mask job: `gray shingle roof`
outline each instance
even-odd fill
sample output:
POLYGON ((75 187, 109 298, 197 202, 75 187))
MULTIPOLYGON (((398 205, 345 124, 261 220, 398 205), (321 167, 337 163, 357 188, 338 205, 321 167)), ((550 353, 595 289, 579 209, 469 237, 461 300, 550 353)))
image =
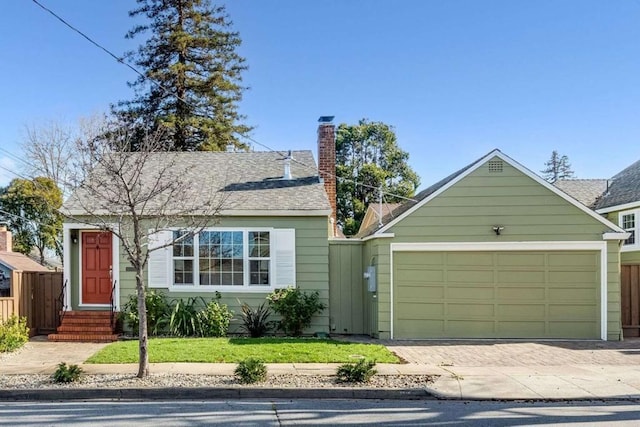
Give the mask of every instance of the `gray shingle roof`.
POLYGON ((607 189, 607 179, 569 179, 567 180, 559 180, 554 183, 554 186, 572 197, 588 207, 593 208, 595 204, 607 189))
POLYGON ((616 175, 610 180, 608 190, 599 200, 594 207, 596 209, 601 209, 640 201, 640 161, 637 161, 616 175))
MULTIPOLYGON (((323 184, 319 178, 316 164, 311 151, 292 151, 291 173, 292 180, 283 180, 284 162, 282 154, 273 152, 197 152, 157 153, 151 154, 143 170, 143 181, 152 182, 168 162, 173 162, 172 168, 176 170, 173 179, 185 179, 189 184, 189 201, 195 204, 210 200, 212 192, 217 194, 222 202, 221 210, 226 211, 319 211, 330 211, 331 208, 323 184)), ((84 208, 93 204, 92 196, 80 189, 73 194, 64 204, 63 209, 74 215, 81 215, 84 208)))

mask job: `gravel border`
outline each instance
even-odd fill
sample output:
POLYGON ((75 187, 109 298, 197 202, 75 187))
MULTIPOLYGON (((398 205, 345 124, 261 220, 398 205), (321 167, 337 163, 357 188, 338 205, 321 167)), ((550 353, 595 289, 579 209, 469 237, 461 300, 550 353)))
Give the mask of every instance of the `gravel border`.
POLYGON ((340 383, 334 375, 306 375, 278 374, 268 375, 267 380, 263 382, 247 385, 240 384, 233 376, 225 375, 162 374, 151 374, 147 377, 140 379, 133 375, 116 374, 104 375, 97 374, 83 375, 78 382, 63 384, 57 384, 53 382, 50 375, 39 374, 27 375, 0 375, 0 389, 9 390, 60 389, 83 389, 162 388, 278 388, 331 389, 340 388, 351 389, 355 388, 378 389, 414 389, 423 390, 431 384, 436 377, 431 375, 374 375, 368 383, 340 383))

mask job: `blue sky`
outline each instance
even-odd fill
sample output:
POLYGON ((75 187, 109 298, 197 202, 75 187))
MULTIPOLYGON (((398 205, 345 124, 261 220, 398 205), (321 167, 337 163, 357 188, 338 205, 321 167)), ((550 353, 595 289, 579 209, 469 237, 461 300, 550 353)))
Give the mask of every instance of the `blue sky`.
MULTIPOLYGON (((537 173, 554 149, 569 156, 578 178, 609 177, 640 158, 640 0, 595 1, 589 0, 334 0, 312 1, 290 0, 228 0, 227 9, 244 42, 240 50, 250 68, 243 77, 249 87, 240 109, 255 127, 253 138, 277 150, 316 149, 316 119, 322 115, 336 115, 336 123, 355 123, 362 117, 394 125, 401 147, 410 153, 410 161, 425 187, 497 147, 537 173)), ((109 104, 132 96, 126 82, 136 76, 29 1, 3 2, 4 23, 0 28, 0 146, 18 153, 25 124, 40 125, 52 120, 74 122, 77 118, 108 110, 109 104)), ((136 47, 138 41, 124 40, 124 34, 136 22, 126 14, 135 6, 134 0, 89 1, 85 0, 39 0, 117 54, 136 47)), ((19 171, 20 164, 0 153, 0 165, 19 171)), ((0 170, 0 185, 14 177, 0 170)))

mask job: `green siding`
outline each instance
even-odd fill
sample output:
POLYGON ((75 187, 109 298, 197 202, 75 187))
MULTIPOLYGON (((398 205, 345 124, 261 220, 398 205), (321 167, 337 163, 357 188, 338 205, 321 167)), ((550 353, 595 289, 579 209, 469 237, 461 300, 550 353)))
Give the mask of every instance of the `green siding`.
POLYGON ((361 269, 362 261, 362 242, 355 240, 334 240, 329 242, 329 264, 330 268, 329 285, 330 328, 332 332, 343 334, 361 334, 365 333, 364 319, 364 303, 366 288, 361 269))
MULTIPOLYGON (((233 227, 244 228, 257 227, 292 228, 296 229, 296 279, 298 287, 307 292, 318 291, 322 300, 325 304, 329 304, 329 274, 328 261, 329 253, 327 233, 327 217, 222 217, 215 220, 211 227, 233 227)), ((236 317, 232 323, 231 332, 236 332, 240 324, 240 302, 246 302, 256 307, 264 301, 268 293, 244 292, 223 292, 221 302, 225 303, 236 313, 236 317)), ((128 300, 129 296, 135 294, 135 276, 133 272, 126 269, 131 266, 121 245, 120 250, 120 278, 119 282, 121 307, 128 300)), ((79 243, 72 248, 71 284, 73 309, 78 309, 77 305, 79 285, 78 278, 78 257, 79 243)), ((329 309, 314 317, 311 326, 306 332, 329 332, 329 309)), ((202 295, 207 301, 216 295, 212 292, 171 292, 167 289, 158 288, 169 300, 202 295)), ((147 277, 147 271, 144 276, 146 283, 147 277)), ((272 320, 276 320, 278 316, 273 316, 272 320)))
MULTIPOLYGON (((366 241, 366 247, 375 255, 380 266, 378 274, 378 329, 380 338, 390 338, 390 296, 391 282, 389 273, 390 243, 469 242, 583 241, 602 241, 602 233, 609 231, 608 227, 505 162, 502 173, 490 173, 486 163, 396 224, 386 232, 395 234, 393 238, 383 238, 366 241), (505 227, 500 236, 495 235, 492 228, 495 224, 505 227)), ((619 269, 620 255, 617 248, 618 242, 608 242, 607 260, 608 300, 607 339, 618 340, 621 336, 619 293, 619 269)), ((488 324, 478 324, 473 327, 478 329, 477 336, 488 329, 488 324)))

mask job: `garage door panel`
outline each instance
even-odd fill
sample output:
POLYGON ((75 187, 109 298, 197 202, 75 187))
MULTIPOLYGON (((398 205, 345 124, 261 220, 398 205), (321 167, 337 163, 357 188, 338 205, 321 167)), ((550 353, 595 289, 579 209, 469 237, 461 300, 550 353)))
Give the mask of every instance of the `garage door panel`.
POLYGON ((537 267, 544 266, 545 262, 545 253, 529 253, 525 254, 521 253, 511 253, 506 252, 502 253, 497 253, 497 265, 501 267, 517 266, 520 267, 530 267, 534 266, 537 267))
POLYGON ((428 302, 434 299, 440 300, 445 297, 445 288, 443 285, 437 286, 432 285, 428 286, 418 286, 414 285, 400 288, 396 292, 395 297, 397 301, 418 302, 428 302))
POLYGON ((469 269, 470 270, 455 270, 446 272, 446 281, 450 283, 494 283, 494 272, 490 270, 486 271, 469 269))
POLYGON ((553 267, 554 266, 562 266, 560 267, 575 266, 582 267, 586 265, 593 265, 597 263, 597 259, 593 260, 597 255, 590 253, 551 253, 548 257, 548 264, 553 267))
POLYGON ((486 336, 490 337, 495 336, 494 326, 494 322, 490 321, 468 320, 451 320, 446 322, 447 333, 449 333, 456 337, 463 336, 486 336))
POLYGON ((572 304, 574 305, 564 304, 560 305, 553 304, 549 305, 548 316, 550 320, 593 320, 593 311, 598 308, 596 304, 572 304))
POLYGON ((515 286, 511 284, 507 287, 501 287, 496 290, 499 303, 503 301, 507 302, 511 300, 521 301, 524 299, 528 301, 537 301, 544 300, 546 296, 546 291, 544 287, 531 287, 531 284, 526 284, 519 286, 515 286))
POLYGON ((487 300, 492 301, 495 297, 495 291, 494 287, 475 285, 477 286, 463 286, 465 287, 455 286, 447 287, 445 293, 447 300, 454 302, 460 300, 469 300, 480 301, 487 300))
POLYGON ((543 304, 500 304, 498 307, 498 315, 501 319, 526 321, 539 320, 544 321, 546 316, 546 306, 543 304))
POLYGON ((575 283, 593 283, 596 278, 597 280, 597 274, 591 271, 549 271, 549 282, 552 284, 575 283))
POLYGON ((393 324, 394 338, 600 338, 600 256, 598 251, 521 251, 499 252, 398 252, 394 254, 393 324), (443 260, 441 265, 434 264, 435 260, 443 260), (421 262, 424 254, 429 263, 421 262))
POLYGON ((589 339, 594 337, 594 335, 598 335, 599 326, 598 322, 588 322, 566 321, 551 321, 549 324, 549 328, 551 332, 551 337, 556 338, 565 338, 568 336, 578 339, 589 339))
POLYGON ((537 338, 545 335, 546 322, 540 321, 522 320, 524 321, 506 321, 498 323, 497 332, 497 336, 516 336, 520 338, 537 338))
POLYGON ((431 270, 424 267, 420 269, 410 269, 406 268, 398 270, 397 280, 408 283, 442 283, 445 279, 445 272, 442 270, 431 270))
POLYGON ((494 304, 481 304, 475 303, 471 304, 457 303, 446 303, 446 313, 448 318, 469 319, 480 319, 495 316, 495 308, 494 304))
POLYGON ((407 252, 398 261, 397 265, 405 267, 410 266, 424 266, 429 265, 442 266, 445 262, 445 258, 446 254, 441 252, 407 252))
POLYGON ((439 319, 443 317, 444 313, 444 304, 440 303, 416 303, 408 302, 403 305, 402 313, 398 313, 398 319, 403 320, 416 320, 439 319))
POLYGON ((497 275, 498 281, 499 283, 503 283, 518 284, 544 283, 545 279, 545 271, 533 271, 527 270, 525 271, 499 271, 497 275))
POLYGON ((481 253, 469 253, 467 252, 463 254, 461 253, 450 252, 446 254, 446 264, 449 266, 465 266, 480 267, 484 266, 488 267, 492 267, 494 263, 494 258, 493 254, 481 253))
POLYGON ((597 304, 599 297, 599 291, 592 288, 586 288, 583 286, 570 287, 572 288, 567 287, 549 290, 549 295, 550 299, 560 302, 592 302, 597 304))

